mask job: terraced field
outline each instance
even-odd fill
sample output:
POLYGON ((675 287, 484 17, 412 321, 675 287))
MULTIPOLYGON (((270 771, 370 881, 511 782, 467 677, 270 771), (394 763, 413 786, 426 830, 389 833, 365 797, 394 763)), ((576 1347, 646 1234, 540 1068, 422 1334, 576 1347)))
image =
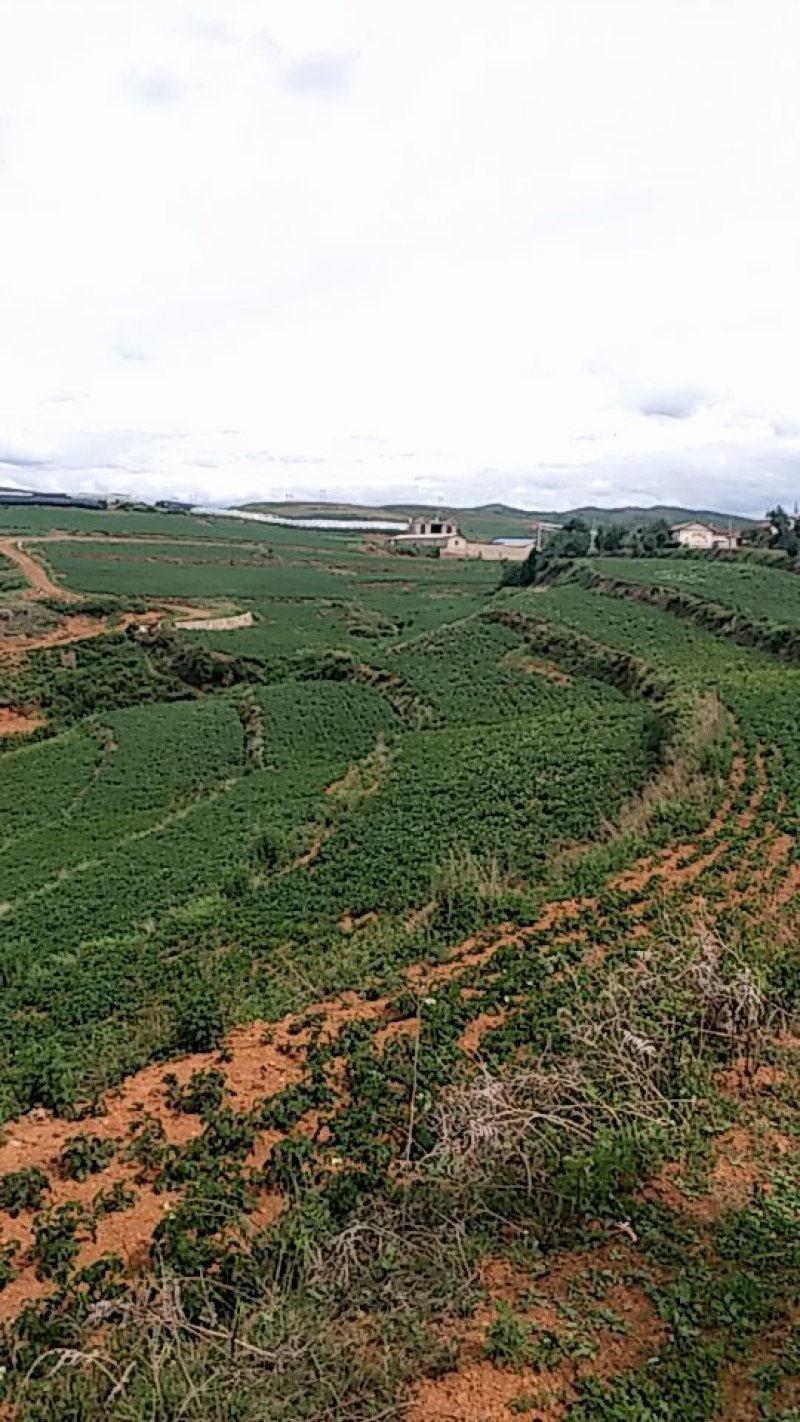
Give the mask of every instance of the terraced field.
POLYGON ((759 619, 771 620, 796 626, 800 624, 800 578, 788 576, 784 571, 745 561, 727 562, 677 556, 666 558, 598 558, 594 565, 599 571, 635 582, 673 588, 721 604, 759 619))
MULTIPOLYGON (((308 1419, 497 1422, 511 1417, 619 1421, 792 1418, 798 1414, 796 1272, 800 1259, 798 1071, 800 668, 665 611, 574 583, 514 592, 421 560, 313 544, 261 564, 248 549, 230 549, 230 576, 270 583, 226 585, 228 603, 255 610, 252 628, 177 634, 163 600, 155 623, 13 658, 2 687, 6 704, 35 707, 44 725, 0 755, 1 1100, 8 1127, 0 1148, 0 1309, 6 1407, 14 1418, 308 1419), (347 585, 346 596, 295 592, 301 568, 347 585)), ((179 594, 213 606, 216 550, 165 544, 149 599, 163 599, 173 568, 199 579, 179 594)), ((74 586, 84 550, 46 545, 47 564, 74 586)))

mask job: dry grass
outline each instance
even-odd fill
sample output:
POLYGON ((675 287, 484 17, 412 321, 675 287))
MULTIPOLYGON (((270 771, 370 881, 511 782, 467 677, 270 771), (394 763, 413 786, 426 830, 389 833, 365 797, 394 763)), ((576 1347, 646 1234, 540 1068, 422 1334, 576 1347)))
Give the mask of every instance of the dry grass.
POLYGON ((646 952, 611 975, 595 999, 576 1002, 562 1028, 571 1040, 572 1050, 565 1058, 544 1054, 531 1064, 496 1075, 484 1069, 475 1079, 450 1091, 439 1104, 436 1142, 432 1155, 442 1160, 454 1174, 477 1172, 513 1161, 523 1165, 530 1181, 550 1168, 556 1157, 591 1148, 605 1128, 631 1127, 677 1130, 698 1107, 691 1088, 701 1058, 712 1055, 755 1063, 768 1037, 778 1029, 777 1015, 750 968, 740 962, 710 930, 699 923, 670 958, 646 952))

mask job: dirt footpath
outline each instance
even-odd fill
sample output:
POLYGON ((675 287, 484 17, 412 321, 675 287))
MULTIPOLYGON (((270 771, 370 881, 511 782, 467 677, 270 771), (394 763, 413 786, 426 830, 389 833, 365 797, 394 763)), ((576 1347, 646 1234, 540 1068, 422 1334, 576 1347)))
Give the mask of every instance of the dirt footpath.
POLYGON ((34 559, 23 547, 20 540, 0 540, 0 553, 19 567, 35 594, 56 598, 62 601, 78 602, 82 600, 79 595, 56 584, 41 564, 34 559))

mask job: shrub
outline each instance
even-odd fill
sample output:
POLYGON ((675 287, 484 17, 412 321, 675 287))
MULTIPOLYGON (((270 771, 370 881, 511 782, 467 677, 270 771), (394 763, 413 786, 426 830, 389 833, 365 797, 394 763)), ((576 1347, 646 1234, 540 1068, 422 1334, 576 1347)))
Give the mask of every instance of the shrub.
POLYGON ((157 1117, 146 1114, 132 1123, 130 1133, 133 1139, 127 1151, 128 1157, 141 1166, 144 1172, 157 1172, 162 1168, 170 1150, 163 1125, 157 1117))
POLYGON ((194 1072, 186 1085, 182 1087, 174 1073, 167 1074, 164 1079, 168 1107, 176 1112, 205 1116, 218 1110, 224 1101, 226 1086, 225 1074, 218 1069, 194 1072))
POLYGON ((218 997, 208 983, 200 981, 178 1005, 175 1029, 175 1044, 177 1049, 188 1053, 212 1051, 220 1044, 224 1031, 224 1022, 221 1004, 218 997))
POLYGON ((528 1361, 531 1345, 531 1328, 526 1322, 518 1317, 508 1303, 501 1301, 496 1305, 496 1317, 487 1329, 484 1347, 485 1356, 493 1362, 506 1366, 521 1367, 528 1361))
POLYGON ((46 1173, 40 1167, 26 1167, 6 1174, 0 1180, 0 1208, 8 1212, 11 1216, 16 1218, 22 1210, 36 1211, 41 1208, 43 1197, 50 1187, 46 1173))
POLYGON ((73 1200, 55 1210, 39 1217, 34 1226, 34 1242, 31 1248, 31 1257, 36 1266, 36 1274, 39 1279, 53 1279, 62 1284, 66 1281, 72 1264, 79 1252, 81 1245, 80 1230, 88 1230, 90 1237, 94 1229, 92 1219, 83 1208, 73 1200))
POLYGON ((16 1240, 6 1245, 0 1247, 0 1293, 12 1281, 16 1274, 14 1266, 14 1261, 19 1251, 19 1244, 16 1240))
POLYGON ((59 1158, 59 1166, 63 1176, 80 1182, 103 1170, 113 1157, 116 1149, 114 1142, 94 1135, 78 1134, 70 1139, 63 1148, 59 1158))
POLYGON ((133 1207, 137 1200, 139 1194, 133 1187, 126 1184, 122 1181, 117 1181, 114 1185, 98 1192, 94 1198, 92 1207, 95 1219, 114 1213, 122 1212, 133 1207))

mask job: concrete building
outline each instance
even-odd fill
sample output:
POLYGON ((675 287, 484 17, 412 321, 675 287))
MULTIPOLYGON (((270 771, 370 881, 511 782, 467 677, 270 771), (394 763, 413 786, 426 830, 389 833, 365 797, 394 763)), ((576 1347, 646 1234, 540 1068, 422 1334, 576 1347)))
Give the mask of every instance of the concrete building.
POLYGON ((433 547, 442 548, 447 540, 454 536, 458 536, 458 529, 456 524, 442 517, 437 519, 423 518, 412 519, 407 531, 396 535, 393 539, 394 543, 402 546, 412 544, 424 547, 433 547))
POLYGON ((441 558, 468 558, 492 561, 524 561, 536 546, 535 540, 501 540, 493 542, 484 542, 468 540, 459 532, 445 539, 440 551, 441 558))
POLYGON ((407 532, 394 536, 391 541, 395 547, 413 547, 437 549, 441 557, 482 559, 490 561, 524 561, 535 547, 540 546, 544 530, 559 527, 554 525, 534 525, 535 530, 531 538, 505 538, 492 541, 481 541, 468 539, 453 522, 442 516, 438 518, 416 518, 411 521, 407 532))
POLYGON ((698 522, 688 522, 671 526, 670 531, 673 538, 681 547, 704 550, 737 548, 741 542, 741 535, 732 529, 724 530, 698 522))

